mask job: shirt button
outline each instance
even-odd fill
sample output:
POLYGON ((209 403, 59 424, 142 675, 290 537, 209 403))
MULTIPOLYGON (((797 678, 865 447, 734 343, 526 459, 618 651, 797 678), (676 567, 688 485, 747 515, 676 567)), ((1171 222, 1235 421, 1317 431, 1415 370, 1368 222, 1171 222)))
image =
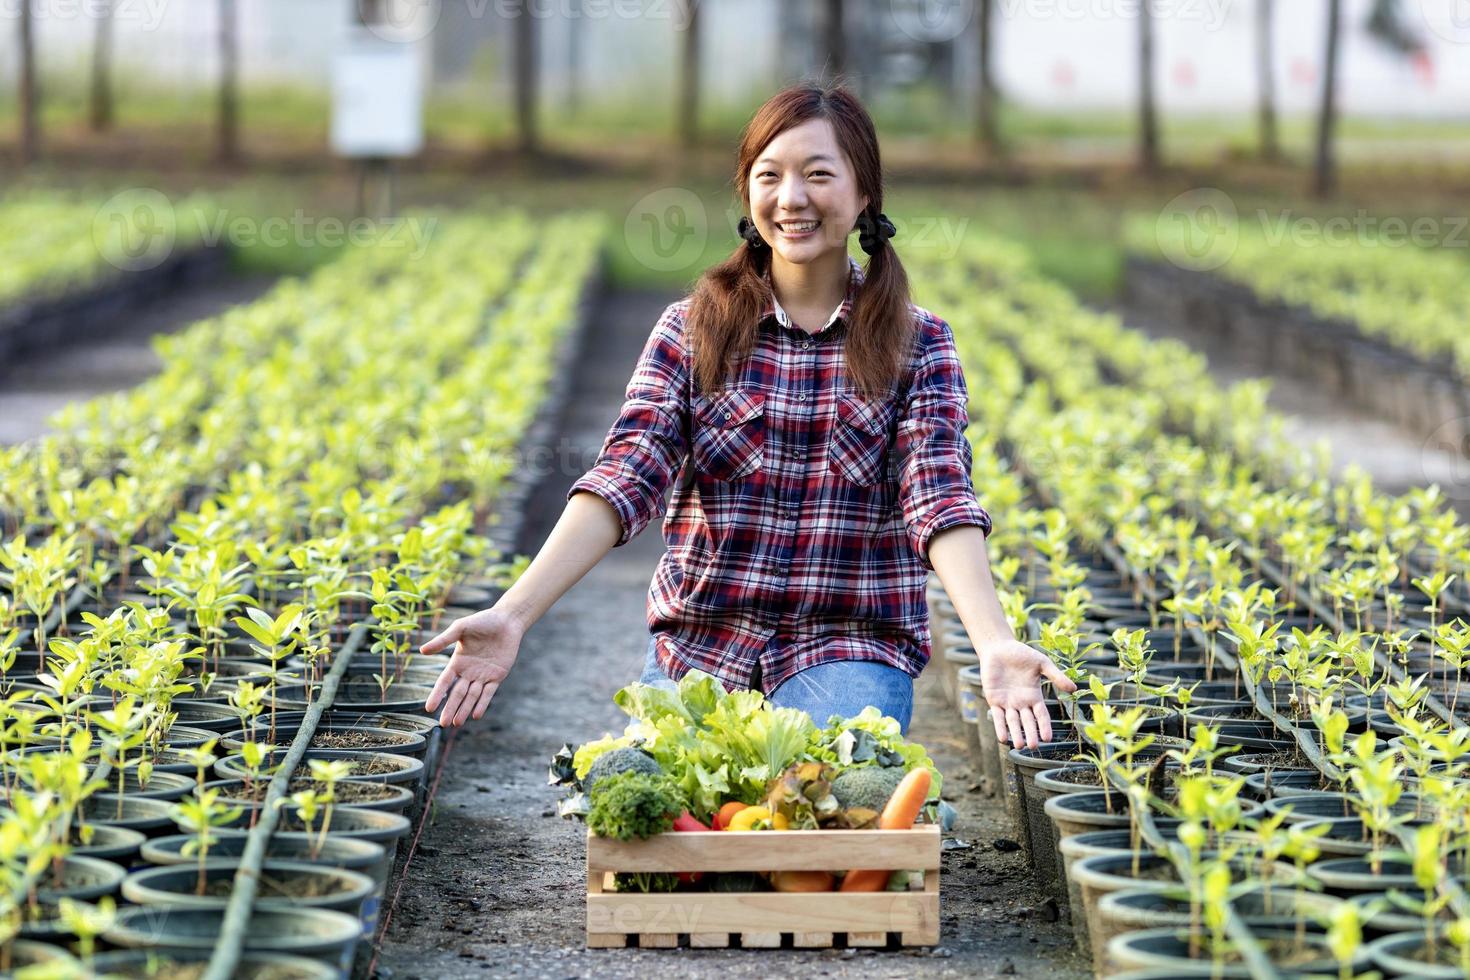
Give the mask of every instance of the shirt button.
POLYGON ((801 345, 803 349, 807 349, 811 347, 811 341, 803 341, 801 345))
POLYGON ((799 393, 796 399, 800 402, 804 402, 806 399, 806 393, 799 393))
POLYGON ((726 411, 724 414, 724 418, 728 420, 728 419, 732 418, 732 412, 726 411))

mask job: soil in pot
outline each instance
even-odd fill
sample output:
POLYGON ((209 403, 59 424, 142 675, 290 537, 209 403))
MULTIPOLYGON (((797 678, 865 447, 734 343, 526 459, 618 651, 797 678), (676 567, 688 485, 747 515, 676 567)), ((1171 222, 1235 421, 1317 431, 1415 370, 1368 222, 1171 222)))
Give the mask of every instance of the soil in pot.
MULTIPOLYGON (((398 787, 382 783, 341 780, 336 783, 333 791, 336 803, 349 806, 375 803, 399 798, 403 794, 398 787)), ((222 789, 230 799, 258 803, 264 800, 270 780, 258 779, 247 787, 244 780, 223 780, 208 784, 222 789)), ((308 788, 323 794, 327 788, 326 783, 305 777, 292 778, 288 785, 288 793, 295 793, 308 788)))
MULTIPOLYGON (((270 860, 262 865, 255 908, 261 910, 293 910, 303 908, 328 908, 358 915, 363 902, 374 890, 374 882, 364 874, 300 862, 270 860)), ((209 858, 204 865, 205 888, 202 896, 198 891, 199 869, 194 863, 148 868, 134 872, 123 882, 122 894, 130 901, 140 905, 224 908, 234 888, 234 879, 240 864, 239 859, 209 858)))

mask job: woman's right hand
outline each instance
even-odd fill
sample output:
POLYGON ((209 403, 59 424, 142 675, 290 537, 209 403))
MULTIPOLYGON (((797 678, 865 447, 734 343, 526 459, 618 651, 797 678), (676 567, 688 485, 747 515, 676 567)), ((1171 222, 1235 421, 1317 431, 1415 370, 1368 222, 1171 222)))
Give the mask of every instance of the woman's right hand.
POLYGON ((440 725, 446 727, 462 725, 470 718, 480 719, 516 660, 524 630, 505 610, 493 607, 456 620, 440 633, 420 647, 421 653, 434 654, 454 644, 454 652, 438 678, 425 704, 426 711, 433 713, 443 701, 440 725))

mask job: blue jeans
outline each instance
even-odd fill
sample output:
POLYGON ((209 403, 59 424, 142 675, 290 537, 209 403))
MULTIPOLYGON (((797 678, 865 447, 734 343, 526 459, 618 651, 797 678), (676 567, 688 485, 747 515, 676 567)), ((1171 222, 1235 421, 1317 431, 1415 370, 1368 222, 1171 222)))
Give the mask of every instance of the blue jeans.
MULTIPOLYGON (((778 707, 791 707, 807 712, 818 726, 824 726, 831 715, 854 716, 870 705, 899 722, 903 732, 907 734, 912 714, 913 698, 913 680, 905 671, 887 664, 871 661, 835 661, 815 665, 801 670, 767 694, 767 699, 778 707)), ((657 659, 655 640, 651 637, 640 679, 641 683, 673 689, 677 684, 664 673, 657 659)))

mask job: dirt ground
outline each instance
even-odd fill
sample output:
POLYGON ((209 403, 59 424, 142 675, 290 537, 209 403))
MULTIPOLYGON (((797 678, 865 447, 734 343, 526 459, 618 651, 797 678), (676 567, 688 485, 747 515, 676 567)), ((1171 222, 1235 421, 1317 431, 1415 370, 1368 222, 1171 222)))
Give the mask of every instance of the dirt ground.
MULTIPOLYGON (((946 778, 946 794, 961 815, 953 836, 966 846, 944 852, 941 946, 911 951, 825 950, 586 950, 584 943, 585 850, 582 825, 554 816, 558 791, 546 784, 547 761, 562 742, 579 742, 622 727, 623 717, 610 700, 616 689, 636 678, 646 644, 645 595, 663 544, 657 525, 627 545, 616 549, 535 626, 524 641, 520 661, 486 717, 458 734, 438 793, 435 811, 411 868, 379 960, 379 976, 396 978, 519 977, 771 976, 787 970, 833 977, 1046 977, 1054 980, 1090 976, 1086 962, 1073 951, 1069 925, 1038 892, 1022 854, 1013 850, 1001 803, 980 796, 966 750, 967 734, 933 676, 920 678, 912 736, 927 745, 946 778)), ((624 386, 646 336, 671 295, 613 294, 590 330, 563 430, 572 467, 546 476, 527 526, 534 548, 560 514, 566 489, 594 458, 621 402, 624 386)))

